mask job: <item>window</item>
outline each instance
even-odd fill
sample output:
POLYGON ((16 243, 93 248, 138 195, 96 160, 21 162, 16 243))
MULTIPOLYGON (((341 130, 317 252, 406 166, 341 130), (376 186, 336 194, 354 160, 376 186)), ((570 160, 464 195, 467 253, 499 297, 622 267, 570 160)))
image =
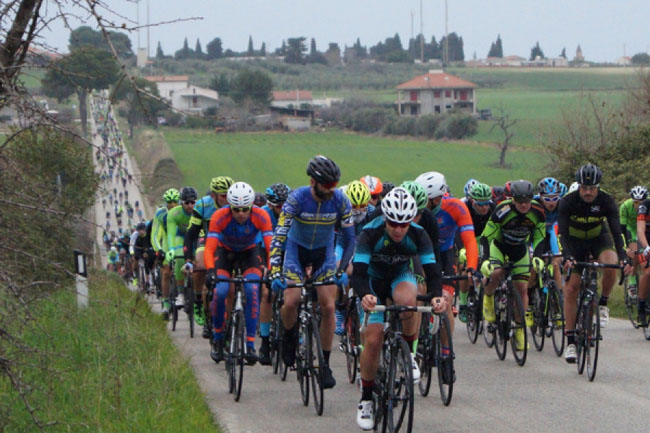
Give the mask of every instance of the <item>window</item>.
POLYGON ((445 92, 445 96, 446 98, 450 98, 451 96, 451 90, 446 90, 445 92))
POLYGON ((458 91, 456 90, 454 90, 454 99, 458 99, 458 91))
POLYGON ((413 115, 417 115, 418 113, 418 107, 417 105, 413 105, 409 108, 411 108, 411 113, 409 114, 413 115))
POLYGON ((197 107, 198 103, 198 97, 194 96, 192 98, 192 107, 195 108, 197 107))
POLYGON ((460 93, 460 100, 465 101, 468 99, 468 91, 466 90, 461 90, 460 93))
POLYGON ((436 98, 440 98, 441 96, 441 91, 439 90, 435 90, 434 93, 434 97, 436 98))
POLYGON ((434 109, 436 114, 440 114, 441 110, 441 109, 440 105, 436 105, 434 109))
POLYGON ((418 100, 419 92, 417 91, 410 91, 410 101, 416 101, 418 100))

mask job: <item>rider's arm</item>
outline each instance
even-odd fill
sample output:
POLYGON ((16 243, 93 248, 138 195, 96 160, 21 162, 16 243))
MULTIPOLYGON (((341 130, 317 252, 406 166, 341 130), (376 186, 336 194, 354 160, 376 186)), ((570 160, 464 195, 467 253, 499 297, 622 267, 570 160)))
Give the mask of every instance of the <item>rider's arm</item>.
POLYGON ((610 195, 604 204, 606 208, 608 223, 620 261, 624 261, 627 257, 625 252, 623 238, 620 224, 618 208, 613 198, 610 195))
POLYGON ((370 237, 367 231, 363 230, 358 239, 356 250, 353 261, 353 269, 351 285, 360 298, 358 299, 363 299, 364 296, 371 293, 369 282, 368 271, 372 251, 370 237))
POLYGON ((281 273, 282 255, 283 247, 285 243, 295 215, 299 212, 298 203, 293 192, 292 192, 284 204, 280 213, 275 231, 270 244, 270 259, 269 259, 272 274, 281 273))
POLYGON ((565 196, 560 202, 558 206, 558 239, 560 243, 563 255, 567 257, 573 256, 573 251, 572 251, 568 241, 569 231, 569 220, 570 204, 569 202, 570 196, 565 196))
POLYGON ((636 222, 636 228, 638 243, 639 250, 644 249, 648 246, 648 242, 647 238, 645 234, 647 214, 648 212, 646 200, 639 205, 636 222))
POLYGON ((183 248, 184 256, 185 260, 193 260, 194 247, 193 249, 194 244, 198 238, 202 227, 203 220, 200 214, 194 209, 191 217, 189 222, 188 229, 185 235, 183 248))
POLYGON ((136 230, 131 234, 129 246, 129 251, 132 256, 135 254, 135 248, 136 242, 139 236, 139 232, 136 230))
POLYGON ((453 217, 459 229, 461 239, 466 250, 467 262, 467 268, 477 269, 478 259, 478 248, 474 230, 473 222, 471 218, 471 215, 466 205, 461 200, 457 200, 456 206, 450 207, 447 210, 453 217))
POLYGON ((343 250, 337 272, 345 272, 354 253, 356 241, 356 235, 351 213, 351 203, 347 197, 343 197, 344 199, 340 207, 339 216, 341 224, 340 234, 342 238, 343 250))
POLYGON ((418 253, 426 278, 427 292, 435 297, 439 297, 442 296, 442 274, 439 267, 435 266, 436 260, 431 242, 428 236, 424 230, 416 232, 419 234, 418 239, 418 253))
POLYGON ((226 218, 230 212, 230 208, 223 208, 216 211, 212 216, 210 222, 204 250, 204 262, 206 271, 215 267, 215 253, 220 243, 221 234, 228 222, 226 218))
POLYGON ((545 214, 542 206, 534 202, 531 208, 532 216, 534 222, 536 220, 532 235, 532 244, 533 250, 543 241, 546 235, 546 229, 545 214))
POLYGON ((271 243, 273 235, 272 225, 271 220, 267 212, 260 208, 254 207, 252 209, 253 215, 250 217, 253 218, 253 223, 258 230, 260 230, 268 258, 270 254, 271 243))
POLYGON ((557 228, 557 222, 555 222, 547 231, 547 235, 549 238, 550 247, 552 254, 556 255, 560 253, 558 239, 556 232, 557 228))

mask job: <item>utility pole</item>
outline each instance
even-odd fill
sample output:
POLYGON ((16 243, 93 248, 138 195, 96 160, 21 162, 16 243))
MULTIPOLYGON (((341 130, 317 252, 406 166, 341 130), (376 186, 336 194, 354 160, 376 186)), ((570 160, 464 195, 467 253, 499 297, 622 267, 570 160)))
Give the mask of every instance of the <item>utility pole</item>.
POLYGON ((146 9, 147 17, 147 57, 148 59, 151 55, 150 50, 150 13, 149 15, 150 7, 149 0, 147 0, 147 11, 146 9))
POLYGON ((137 49, 141 49, 140 26, 140 19, 139 4, 140 0, 136 1, 136 12, 137 32, 137 49))
POLYGON ((413 10, 410 11, 411 19, 411 39, 415 38, 414 37, 414 14, 413 10))
POLYGON ((422 0, 420 0, 420 52, 420 59, 421 63, 424 63, 424 47, 423 26, 423 11, 422 0))
POLYGON ((445 0, 445 41, 443 53, 443 66, 447 66, 447 65, 449 61, 448 42, 448 5, 447 0, 445 0))

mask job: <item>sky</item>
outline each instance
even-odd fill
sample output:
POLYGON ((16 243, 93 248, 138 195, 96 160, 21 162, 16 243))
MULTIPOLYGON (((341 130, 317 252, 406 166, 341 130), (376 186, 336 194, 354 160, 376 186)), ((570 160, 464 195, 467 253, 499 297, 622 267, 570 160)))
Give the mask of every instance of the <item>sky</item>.
MULTIPOLYGON (((225 50, 246 51, 250 35, 257 50, 264 41, 269 52, 279 47, 285 38, 301 36, 315 38, 319 51, 325 51, 331 41, 342 47, 352 45, 358 37, 367 48, 398 32, 406 49, 411 33, 412 13, 415 35, 420 31, 420 0, 331 0, 314 2, 307 0, 149 0, 150 49, 153 56, 159 40, 166 55, 181 48, 186 36, 192 49, 199 38, 204 49, 210 40, 220 36, 225 50), (190 20, 157 25, 152 24, 180 19, 190 20)), ((587 61, 614 61, 625 53, 629 56, 650 50, 650 0, 448 0, 448 30, 463 36, 465 59, 485 57, 492 43, 500 33, 505 55, 529 56, 531 48, 538 40, 546 57, 557 57, 564 47, 571 60, 579 43, 587 61)), ((434 35, 439 42, 445 31, 444 0, 423 0, 423 32, 427 41, 434 35)), ((137 5, 134 0, 106 0, 116 12, 124 17, 113 16, 108 18, 132 27, 136 21, 137 5)), ((60 20, 44 33, 46 43, 65 53, 69 34, 60 20)), ((82 14, 80 19, 69 17, 72 28, 85 24, 96 27, 93 21, 85 22, 82 14)), ((140 24, 146 25, 146 0, 140 0, 140 24)), ((147 32, 144 28, 140 34, 140 45, 146 49, 147 32)), ((137 44, 137 32, 130 32, 134 48, 137 44)), ((67 11, 73 12, 71 5, 67 11)))

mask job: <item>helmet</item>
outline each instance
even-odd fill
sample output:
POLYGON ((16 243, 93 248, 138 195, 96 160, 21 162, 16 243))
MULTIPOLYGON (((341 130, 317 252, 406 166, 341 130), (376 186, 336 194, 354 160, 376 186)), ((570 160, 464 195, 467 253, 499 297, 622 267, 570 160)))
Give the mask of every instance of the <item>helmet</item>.
POLYGON ((183 187, 180 192, 180 198, 183 202, 195 200, 198 198, 198 194, 196 190, 192 187, 183 187))
POLYGON ((237 182, 230 186, 227 193, 227 200, 231 207, 249 207, 253 205, 255 197, 255 193, 250 185, 244 182, 237 182))
POLYGON ((638 185, 633 187, 630 191, 630 195, 632 199, 637 200, 643 200, 647 198, 648 194, 647 188, 644 187, 640 185, 638 185))
POLYGON ((136 230, 140 231, 141 230, 145 230, 147 229, 147 225, 143 222, 137 223, 136 230))
POLYGON ((551 177, 542 178, 538 184, 538 188, 540 195, 560 195, 560 184, 555 178, 551 177))
POLYGON ((445 177, 440 173, 431 171, 431 172, 423 173, 414 180, 423 186, 426 192, 429 199, 434 199, 443 196, 447 191, 447 187, 445 177))
POLYGON ((492 192, 491 188, 487 185, 482 183, 477 183, 470 188, 469 194, 469 198, 479 201, 487 201, 492 199, 492 192))
POLYGON ((364 206, 369 202, 371 198, 371 194, 369 189, 367 185, 361 181, 356 181, 356 180, 349 183, 345 191, 346 196, 348 197, 352 205, 357 206, 364 206))
POLYGON ((404 181, 400 187, 405 189, 414 199, 416 203, 418 211, 427 207, 428 197, 422 185, 416 182, 412 181, 404 181))
POLYGON ((511 183, 512 183, 511 181, 507 181, 504 185, 504 193, 506 197, 511 198, 512 198, 511 183))
POLYGON ((468 197, 470 196, 470 192, 473 186, 479 183, 476 179, 470 178, 467 182, 464 187, 464 192, 466 197, 468 197))
POLYGON ((291 188, 285 184, 281 183, 277 183, 267 187, 265 196, 268 202, 274 205, 284 202, 288 197, 289 193, 291 192, 291 188))
POLYGON ((560 197, 562 197, 567 194, 568 190, 567 186, 563 183, 560 182, 559 185, 560 197))
POLYGON ((384 182, 383 184, 383 188, 381 194, 382 198, 386 196, 395 186, 392 182, 384 182))
POLYGON ((113 252, 117 252, 117 248, 115 246, 111 246, 110 251, 113 252))
POLYGON ((596 166, 589 163, 584 165, 576 172, 575 179, 580 185, 598 185, 602 178, 602 171, 596 166))
POLYGON ((492 200, 496 202, 497 202, 501 201, 505 199, 505 191, 504 187, 500 186, 494 186, 491 188, 492 194, 492 200))
POLYGON ((178 202, 179 200, 179 192, 178 190, 174 188, 169 188, 171 189, 166 190, 163 196, 164 201, 168 203, 173 202, 178 202))
POLYGON ((230 186, 234 183, 233 179, 227 176, 220 176, 212 178, 210 185, 210 189, 213 193, 220 194, 226 194, 230 186))
POLYGON ((578 190, 580 185, 578 182, 573 182, 569 188, 568 193, 570 193, 574 192, 578 190))
POLYGON ((340 169, 336 163, 330 159, 322 155, 317 155, 311 159, 307 166, 306 173, 320 183, 329 183, 338 182, 340 178, 340 169))
POLYGON ((255 194, 254 205, 258 206, 260 207, 265 205, 267 201, 264 195, 260 192, 256 192, 255 194))
POLYGON ((514 199, 532 199, 534 194, 534 188, 531 182, 524 180, 517 180, 519 181, 514 181, 510 183, 510 188, 512 195, 514 199))
POLYGON ((413 197, 403 187, 396 187, 385 196, 381 203, 381 208, 385 217, 390 221, 398 223, 407 223, 413 220, 417 213, 417 206, 413 197))
POLYGON ((380 194, 383 190, 383 186, 381 180, 378 178, 370 175, 366 175, 359 180, 367 186, 369 190, 371 195, 375 196, 380 194))
POLYGON ((122 238, 126 239, 130 238, 130 234, 129 231, 125 230, 122 234, 122 238))

